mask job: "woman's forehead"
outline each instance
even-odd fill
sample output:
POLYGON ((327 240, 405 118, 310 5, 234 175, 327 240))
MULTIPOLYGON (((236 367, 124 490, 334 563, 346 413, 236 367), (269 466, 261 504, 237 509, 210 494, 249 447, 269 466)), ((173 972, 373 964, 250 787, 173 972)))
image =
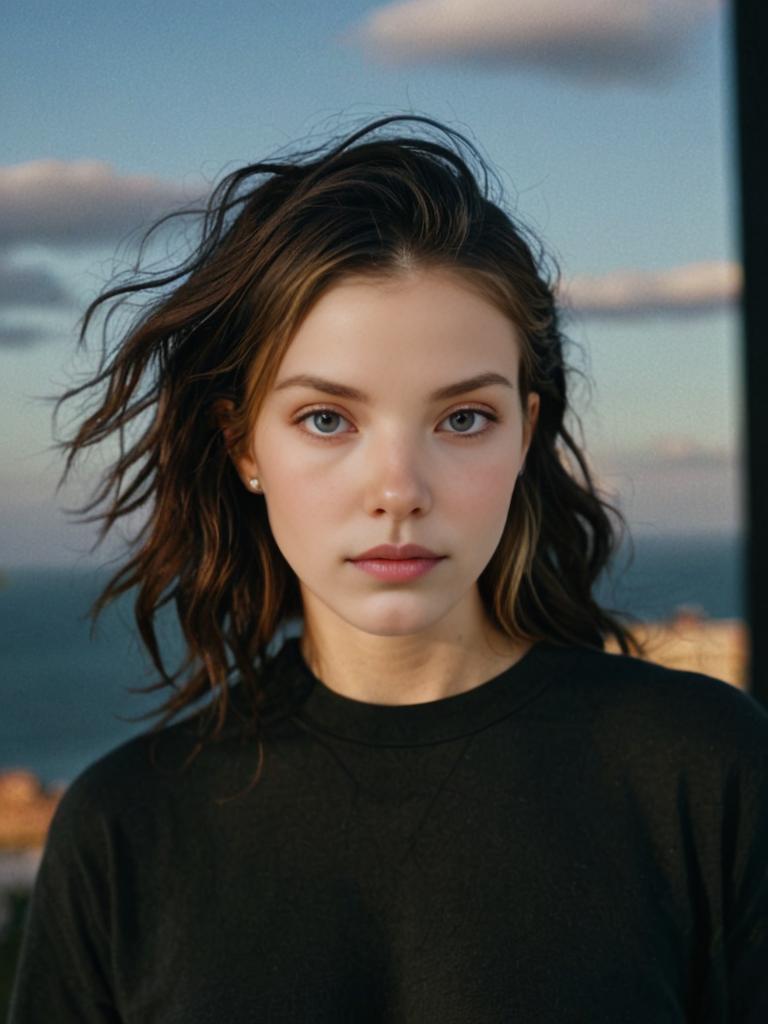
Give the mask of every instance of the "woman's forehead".
POLYGON ((419 378, 433 381, 435 387, 482 372, 515 373, 518 354, 517 332, 511 320, 487 299, 449 274, 430 272, 393 279, 348 279, 329 288, 308 312, 295 333, 282 360, 277 382, 298 374, 347 378, 352 370, 362 374, 387 372, 395 363, 419 378))

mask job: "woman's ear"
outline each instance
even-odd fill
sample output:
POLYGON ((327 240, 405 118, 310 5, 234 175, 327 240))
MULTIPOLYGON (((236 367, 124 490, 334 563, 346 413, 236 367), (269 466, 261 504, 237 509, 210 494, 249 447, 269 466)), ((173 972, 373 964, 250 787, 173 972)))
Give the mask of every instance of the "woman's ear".
POLYGON ((227 449, 231 452, 233 432, 232 427, 230 426, 235 407, 233 402, 228 399, 220 399, 214 402, 212 409, 214 421, 216 426, 222 433, 227 449))
POLYGON ((213 405, 213 416, 216 425, 221 432, 230 458, 245 486, 251 490, 249 480, 258 477, 256 464, 241 442, 237 444, 234 439, 235 433, 232 423, 235 412, 234 403, 228 399, 219 399, 213 405))
POLYGON ((527 407, 523 425, 523 437, 526 455, 534 434, 538 420, 540 408, 540 395, 535 392, 529 392, 527 399, 527 407))

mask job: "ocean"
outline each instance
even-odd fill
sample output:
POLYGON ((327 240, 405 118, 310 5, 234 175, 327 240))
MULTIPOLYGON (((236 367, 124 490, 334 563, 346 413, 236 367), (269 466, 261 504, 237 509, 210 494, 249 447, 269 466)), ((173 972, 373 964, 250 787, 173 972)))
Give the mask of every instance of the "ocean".
MULTIPOLYGON (((21 568, 6 570, 0 592, 0 679, 3 713, 0 723, 0 771, 23 767, 36 773, 46 785, 69 782, 87 764, 119 743, 150 726, 156 719, 135 720, 158 707, 166 691, 136 695, 128 689, 148 685, 154 678, 133 627, 130 596, 104 611, 93 640, 89 639, 89 624, 84 614, 107 578, 105 571, 21 568)), ((635 537, 635 560, 627 566, 627 550, 620 552, 611 576, 601 580, 596 593, 603 604, 650 621, 669 617, 681 606, 692 607, 713 618, 743 618, 743 544, 738 534, 694 537, 635 537)), ((173 666, 182 646, 174 620, 169 614, 161 625, 173 666)))

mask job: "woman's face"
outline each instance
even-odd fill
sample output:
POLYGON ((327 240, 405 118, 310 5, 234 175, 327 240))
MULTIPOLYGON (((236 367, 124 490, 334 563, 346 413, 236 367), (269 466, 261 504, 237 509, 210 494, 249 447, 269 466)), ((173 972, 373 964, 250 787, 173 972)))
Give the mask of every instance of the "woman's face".
POLYGON ((244 483, 256 475, 264 492, 252 500, 265 501, 274 540, 299 580, 306 616, 333 616, 364 632, 384 636, 440 631, 449 615, 453 629, 469 626, 461 617, 477 611, 476 582, 498 545, 538 411, 538 394, 528 396, 529 421, 525 420, 517 387, 519 350, 514 326, 501 312, 451 274, 430 269, 391 279, 349 278, 328 290, 310 311, 292 341, 250 435, 250 448, 236 463, 244 483), (383 580, 362 570, 352 561, 370 547, 385 544, 419 544, 444 557, 428 573, 409 580, 383 580), (491 374, 503 380, 440 397, 436 393, 468 379, 491 374), (296 376, 318 378, 361 393, 357 396, 334 394, 317 384, 289 382, 296 376))

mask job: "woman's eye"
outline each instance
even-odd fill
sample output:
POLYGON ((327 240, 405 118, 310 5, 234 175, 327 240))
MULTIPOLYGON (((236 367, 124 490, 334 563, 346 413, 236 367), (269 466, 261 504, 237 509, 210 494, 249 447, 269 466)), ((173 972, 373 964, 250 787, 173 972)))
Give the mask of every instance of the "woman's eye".
POLYGON ((448 416, 443 422, 451 421, 456 430, 454 432, 468 436, 477 436, 487 431, 490 427, 486 425, 476 430, 471 430, 471 426, 477 421, 477 417, 481 417, 490 422, 496 422, 499 418, 490 412, 478 409, 468 408, 464 408, 455 411, 448 416))
MULTIPOLYGON (((454 428, 446 432, 465 437, 477 437, 490 429, 490 424, 498 421, 498 417, 489 411, 473 408, 463 408, 454 411, 441 422, 449 422, 454 428), (472 429, 479 417, 488 422, 479 429, 472 429)), ((349 422, 345 417, 331 409, 321 408, 308 411, 297 418, 294 422, 298 424, 304 424, 303 428, 312 436, 322 439, 338 437, 342 432, 336 429, 340 421, 349 422), (311 430, 309 425, 315 428, 311 430)))
POLYGON ((342 415, 330 409, 318 409, 311 410, 298 418, 297 423, 303 423, 309 421, 318 428, 318 434, 311 430, 308 432, 315 436, 337 436, 333 429, 337 420, 346 420, 342 415))

